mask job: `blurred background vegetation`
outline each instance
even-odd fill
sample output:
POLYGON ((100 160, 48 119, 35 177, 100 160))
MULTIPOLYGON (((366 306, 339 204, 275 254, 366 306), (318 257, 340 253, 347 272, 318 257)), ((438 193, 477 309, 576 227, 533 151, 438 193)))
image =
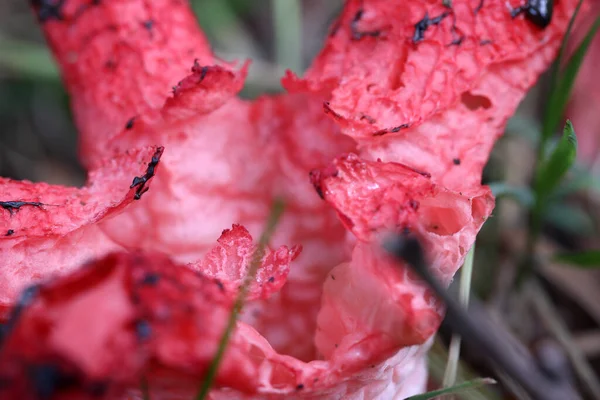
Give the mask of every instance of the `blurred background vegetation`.
MULTIPOLYGON (((517 114, 509 123, 506 134, 497 144, 484 174, 484 182, 493 184, 496 194, 500 195, 495 212, 478 237, 471 291, 484 301, 495 319, 512 330, 531 351, 554 351, 565 364, 564 374, 570 374, 588 398, 600 399, 600 277, 597 267, 600 261, 598 256, 586 265, 569 266, 554 257, 558 253, 587 251, 600 248, 598 225, 600 214, 600 181, 585 166, 576 164, 560 183, 540 218, 540 233, 533 243, 535 250, 525 248, 531 235, 531 224, 536 194, 532 183, 536 174, 541 128, 552 83, 550 73, 544 76, 522 104, 517 114), (529 251, 538 257, 533 275, 541 282, 541 292, 523 291, 514 282, 521 269, 521 255, 529 251), (540 306, 540 299, 545 300, 551 308, 540 306)), ((77 137, 60 77, 27 2, 20 0, 3 0, 0 6, 0 176, 69 185, 83 185, 86 174, 77 160, 77 137)), ((191 0, 194 10, 217 55, 225 59, 253 59, 250 74, 242 95, 248 98, 281 90, 279 80, 287 67, 301 74, 319 50, 330 25, 342 7, 343 0, 277 0, 273 1, 229 0, 191 0)), ((432 387, 438 387, 442 382, 447 363, 449 337, 441 335, 431 354, 432 387)), ((499 376, 481 364, 479 357, 466 350, 457 361, 458 381, 477 376, 499 376)), ((506 389, 473 391, 460 396, 467 399, 506 398, 506 389)), ((559 144, 559 131, 547 140, 550 150, 559 144)), ((503 379, 504 388, 511 388, 510 380, 503 379)))
MULTIPOLYGON (((0 3, 0 127, 0 176, 69 185, 83 185, 86 176, 77 159, 75 131, 68 106, 68 99, 51 55, 46 46, 40 29, 26 0, 5 0, 0 3)), ((319 50, 326 32, 342 5, 342 0, 269 1, 231 0, 192 0, 192 6, 217 55, 225 59, 251 59, 252 63, 249 76, 242 96, 252 98, 264 93, 281 91, 279 81, 286 67, 300 73, 319 50)))

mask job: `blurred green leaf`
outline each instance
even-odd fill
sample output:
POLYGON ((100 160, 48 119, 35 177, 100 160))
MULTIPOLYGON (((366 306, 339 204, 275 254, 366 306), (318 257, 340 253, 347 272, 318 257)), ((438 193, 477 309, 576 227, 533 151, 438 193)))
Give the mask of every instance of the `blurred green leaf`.
MULTIPOLYGON (((562 71, 558 70, 554 75, 548 103, 543 122, 542 135, 542 140, 546 140, 550 137, 562 118, 565 107, 569 99, 572 87, 578 72, 592 40, 600 26, 600 15, 594 22, 592 26, 567 63, 562 71)), ((582 0, 580 0, 574 14, 569 23, 568 29, 564 37, 559 56, 557 69, 559 69, 565 51, 565 47, 570 35, 574 20, 578 13, 582 0)))
POLYGON ((45 46, 34 43, 5 38, 0 36, 0 65, 8 68, 12 71, 22 76, 31 77, 41 79, 58 80, 59 76, 58 70, 52 57, 49 51, 45 46))
POLYGON ((508 136, 518 137, 526 139, 532 146, 536 146, 539 143, 541 126, 538 120, 531 117, 520 114, 516 114, 508 120, 505 131, 508 136))
POLYGON ((565 253, 559 254, 555 256, 555 260, 564 263, 570 264, 574 266, 585 268, 596 268, 600 267, 600 250, 593 250, 589 251, 574 253, 565 253))
MULTIPOLYGON (((231 7, 237 14, 242 16, 246 14, 251 10, 253 5, 251 1, 245 0, 229 0, 231 7)), ((220 0, 223 1, 225 0, 220 0)))
POLYGON ((566 204, 556 203, 551 203, 546 209, 544 215, 544 221, 565 232, 574 236, 579 236, 593 234, 595 230, 595 227, 593 221, 588 213, 586 213, 583 209, 566 204))
POLYGON ((302 57, 302 15, 301 2, 298 0, 272 0, 271 2, 275 41, 275 49, 276 61, 278 65, 291 70, 297 73, 303 72, 302 57))
POLYGON ((509 197, 514 199, 522 205, 527 208, 531 208, 533 205, 535 200, 534 195, 530 188, 526 187, 521 187, 508 184, 504 182, 493 182, 488 185, 496 198, 509 197))
POLYGON ((587 167, 576 163, 572 168, 572 179, 567 180, 563 180, 559 186, 552 195, 552 197, 558 200, 573 193, 584 190, 588 190, 600 193, 600 178, 592 174, 587 167))
POLYGON ((224 52, 228 54, 235 54, 237 58, 243 58, 248 57, 254 59, 262 58, 261 53, 260 46, 255 40, 253 35, 247 28, 240 17, 249 10, 239 10, 240 2, 233 2, 222 0, 193 0, 191 4, 194 11, 204 32, 207 36, 217 52, 224 52))
POLYGON ((409 397, 404 400, 426 400, 435 398, 442 395, 453 394, 472 389, 485 385, 494 384, 497 382, 490 378, 479 378, 469 381, 447 388, 433 391, 422 394, 409 397))
POLYGON ((571 122, 568 119, 563 130, 563 135, 552 152, 547 159, 540 164, 537 173, 535 185, 535 193, 538 199, 544 199, 555 189, 574 162, 576 157, 577 147, 577 139, 571 122))

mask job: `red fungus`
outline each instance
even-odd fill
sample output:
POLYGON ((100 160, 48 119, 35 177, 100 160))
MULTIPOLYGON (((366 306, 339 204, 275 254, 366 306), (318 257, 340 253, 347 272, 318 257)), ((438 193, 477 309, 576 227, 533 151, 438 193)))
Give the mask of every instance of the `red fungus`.
MULTIPOLYGON (((86 386, 118 357, 125 359, 108 385, 106 399, 131 394, 141 373, 148 372, 153 398, 192 396, 205 371, 236 286, 247 267, 252 237, 259 233, 273 196, 283 196, 288 207, 272 243, 303 246, 302 253, 283 247, 267 255, 251 289, 252 297, 237 329, 211 396, 216 399, 255 393, 255 398, 294 398, 300 391, 306 398, 402 398, 425 390, 425 356, 430 338, 440 323, 442 310, 431 294, 408 271, 379 253, 379 240, 386 232, 411 230, 422 238, 438 277, 448 284, 493 206, 493 196, 481 183, 481 172, 493 145, 524 94, 553 59, 576 0, 564 0, 556 3, 552 23, 543 30, 521 17, 512 19, 504 0, 487 0, 479 10, 475 1, 455 0, 451 11, 434 1, 349 0, 319 56, 302 79, 288 73, 283 81, 288 93, 247 102, 234 97, 242 86, 247 66, 236 67, 214 59, 185 2, 128 0, 99 1, 34 2, 70 94, 80 134, 83 161, 93 170, 101 170, 102 160, 148 144, 166 146, 150 193, 115 216, 105 212, 81 219, 62 231, 36 218, 37 207, 1 214, 16 234, 2 238, 2 260, 10 288, 4 304, 16 301, 16 291, 56 272, 64 276, 40 288, 41 294, 14 323, 0 354, 0 371, 13 380, 10 393, 25 399, 35 388, 24 381, 28 364, 49 361, 77 374, 76 395, 58 391, 54 398, 85 398, 86 386), (115 310, 103 304, 100 317, 86 316, 101 334, 68 343, 84 304, 91 306, 109 294, 115 299, 115 310), (117 248, 163 253, 193 269, 141 255, 114 255, 92 262, 87 269, 72 272, 85 258, 100 257, 117 248), (150 313, 141 332, 158 331, 148 345, 132 344, 131 318, 142 310, 150 313), (131 276, 146 270, 156 274, 139 278, 157 284, 144 289, 148 297, 132 298, 131 276), (85 363, 99 343, 111 343, 102 354, 107 363, 85 363), (19 229, 35 224, 48 234, 15 236, 19 229), (205 317, 214 323, 206 333, 197 329, 205 317), (55 324, 56 338, 43 327, 45 322, 55 324), (223 228, 240 223, 222 234, 217 247, 212 247, 223 228), (40 343, 27 355, 24 342, 40 343), (170 327, 165 314, 178 322, 170 327), (49 304, 49 296, 63 301, 49 304)), ((49 203, 52 198, 16 195, 14 182, 4 182, 4 196, 16 200, 49 203)), ((119 187, 108 174, 99 191, 92 200, 106 209, 104 198, 119 187)), ((31 192, 50 192, 62 199, 77 190, 28 184, 31 192)), ((63 206, 55 209, 55 219, 79 210, 63 206)))

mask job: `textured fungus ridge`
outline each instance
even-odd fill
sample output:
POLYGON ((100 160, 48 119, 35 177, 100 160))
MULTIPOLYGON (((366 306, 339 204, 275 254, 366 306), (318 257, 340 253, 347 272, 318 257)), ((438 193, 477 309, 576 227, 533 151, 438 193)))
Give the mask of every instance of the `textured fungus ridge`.
POLYGON ((212 399, 251 398, 399 399, 425 390, 425 353, 444 312, 437 301, 404 265, 396 265, 379 251, 380 240, 388 231, 411 232, 421 237, 438 278, 449 283, 494 205, 489 189, 480 185, 482 170, 493 145, 524 94, 553 59, 576 0, 556 1, 551 25, 542 29, 520 16, 512 19, 505 0, 454 0, 450 10, 437 1, 348 0, 319 55, 303 78, 289 73, 282 79, 287 93, 246 102, 237 98, 248 66, 216 60, 184 0, 63 0, 32 2, 68 87, 80 136, 81 158, 90 171, 89 185, 81 189, 0 180, 0 228, 7 231, 0 239, 4 307, 13 306, 0 351, 0 392, 23 400, 42 395, 52 399, 140 398, 136 388, 143 373, 148 377, 153 399, 191 398, 205 373, 251 255, 274 196, 284 197, 287 209, 250 288, 250 297, 217 377, 212 399), (43 279, 40 288, 17 292, 43 279))

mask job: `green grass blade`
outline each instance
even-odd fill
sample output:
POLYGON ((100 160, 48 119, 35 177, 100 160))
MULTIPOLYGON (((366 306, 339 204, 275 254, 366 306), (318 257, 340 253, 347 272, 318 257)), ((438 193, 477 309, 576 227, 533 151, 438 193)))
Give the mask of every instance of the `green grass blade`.
POLYGON ((564 57, 572 29, 581 7, 583 0, 580 0, 577 5, 571 18, 568 24, 567 29, 563 38, 557 59, 556 68, 554 68, 552 74, 551 79, 552 85, 556 84, 560 69, 561 64, 564 57))
POLYGON ((600 268, 600 250, 591 250, 589 251, 580 252, 574 253, 562 253, 555 256, 555 260, 559 262, 569 264, 577 267, 586 268, 600 268))
POLYGON ((543 218, 545 223, 548 223, 566 233, 576 237, 581 237, 587 235, 593 235, 595 232, 595 226, 592 217, 582 208, 570 204, 554 202, 549 204, 544 211, 543 218))
POLYGON ((449 388, 442 389, 429 392, 422 394, 409 397, 404 400, 428 400, 443 395, 459 393, 467 390, 476 388, 485 385, 494 384, 497 382, 490 378, 478 378, 473 380, 462 383, 449 388))
POLYGON ((256 249, 253 254, 248 271, 240 288, 233 307, 224 332, 222 336, 216 353, 213 359, 200 389, 196 397, 197 400, 203 400, 207 397, 225 352, 227 345, 235 327, 239 314, 243 307, 249 287, 255 276, 268 244, 272 236, 284 209, 284 203, 280 200, 276 200, 272 207, 264 230, 260 238, 256 249))
POLYGON ((301 2, 298 0, 272 0, 273 21, 275 40, 275 47, 276 60, 278 65, 291 70, 297 73, 301 73, 303 69, 302 60, 302 15, 301 2))
MULTIPOLYGON (((438 334, 428 354, 428 371, 432 380, 438 382, 442 380, 448 356, 448 351, 445 346, 441 341, 438 334)), ((455 400, 502 400, 498 394, 487 386, 480 386, 454 395, 455 400)), ((463 362, 459 361, 457 376, 457 381, 462 382, 473 380, 478 377, 472 369, 463 362)))
POLYGON ((488 185, 496 198, 507 197, 513 198, 515 200, 525 207, 530 208, 533 206, 535 198, 533 193, 530 188, 526 187, 513 186, 504 182, 495 182, 488 185))
MULTIPOLYGON (((455 385, 460 358, 461 336, 454 334, 451 339, 448 360, 443 380, 443 386, 446 388, 455 385)), ((459 300, 464 307, 467 308, 469 300, 472 282, 473 263, 474 259, 475 245, 474 243, 466 256, 461 272, 459 292, 459 300)))
MULTIPOLYGON (((557 73, 550 95, 543 123, 542 134, 542 140, 548 139, 560 122, 564 112, 565 107, 569 99, 572 88, 577 74, 593 38, 600 27, 600 15, 595 21, 582 42, 577 48, 567 63, 562 74, 557 73)), ((564 40, 568 40, 569 33, 567 33, 564 40)), ((570 23, 571 24, 575 14, 570 23)))
POLYGON ((547 198, 557 186, 575 161, 577 149, 577 139, 571 122, 567 121, 565 125, 562 137, 555 148, 546 160, 540 166, 537 172, 535 187, 535 193, 538 200, 547 198))

